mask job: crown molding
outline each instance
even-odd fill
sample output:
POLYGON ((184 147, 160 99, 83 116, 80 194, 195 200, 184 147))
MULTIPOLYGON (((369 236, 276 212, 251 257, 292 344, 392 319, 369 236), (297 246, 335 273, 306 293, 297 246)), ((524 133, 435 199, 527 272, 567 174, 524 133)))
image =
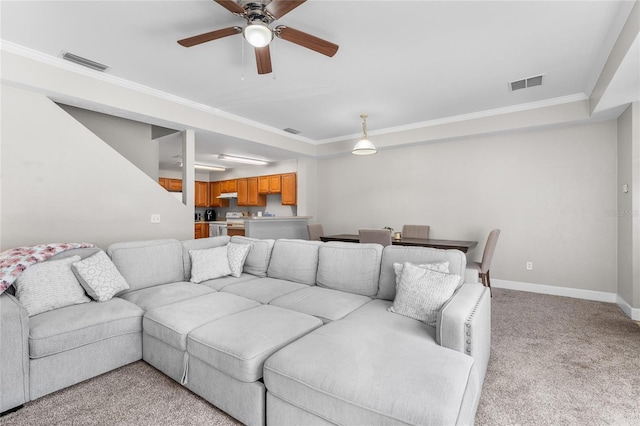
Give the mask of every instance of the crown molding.
MULTIPOLYGON (((441 125, 467 121, 489 117, 543 108, 587 100, 588 96, 582 92, 576 94, 528 103, 499 108, 437 119, 414 123, 406 125, 387 128, 367 132, 371 136, 382 135, 437 126, 441 125)), ((319 140, 316 144, 324 144, 345 141, 360 137, 361 133, 319 140)))
POLYGON ((0 51, 15 54, 26 58, 84 76, 158 98, 198 110, 245 125, 298 141, 314 145, 318 144, 315 140, 302 136, 293 134, 280 129, 247 119, 243 117, 226 112, 219 109, 165 92, 106 73, 98 72, 47 54, 4 40, 0 40, 0 51))

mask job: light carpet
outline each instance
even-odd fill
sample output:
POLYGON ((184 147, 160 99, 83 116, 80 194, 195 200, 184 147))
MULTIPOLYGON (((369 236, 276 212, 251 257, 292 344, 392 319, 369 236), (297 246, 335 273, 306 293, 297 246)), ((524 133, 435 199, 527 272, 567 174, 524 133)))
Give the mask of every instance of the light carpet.
MULTIPOLYGON (((495 289, 492 304, 492 353, 476 418, 476 425, 640 425, 640 327, 613 304, 500 289, 495 289)), ((24 408, 0 419, 0 424, 10 426, 56 424, 61 425, 235 425, 239 423, 145 363, 140 361, 28 403, 24 408)))

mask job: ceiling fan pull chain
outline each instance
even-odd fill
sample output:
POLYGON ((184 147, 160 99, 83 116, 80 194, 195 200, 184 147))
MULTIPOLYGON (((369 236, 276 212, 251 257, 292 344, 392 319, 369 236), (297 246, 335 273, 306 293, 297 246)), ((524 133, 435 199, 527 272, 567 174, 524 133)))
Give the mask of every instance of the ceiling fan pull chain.
POLYGON ((244 38, 240 38, 241 48, 241 76, 240 78, 244 83, 245 79, 245 45, 244 38))

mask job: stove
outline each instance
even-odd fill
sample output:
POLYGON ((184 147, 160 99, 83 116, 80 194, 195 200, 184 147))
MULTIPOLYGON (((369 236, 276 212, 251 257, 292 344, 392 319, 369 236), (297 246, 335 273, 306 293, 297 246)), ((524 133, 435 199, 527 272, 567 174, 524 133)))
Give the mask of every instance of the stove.
POLYGON ((244 229, 244 217, 242 212, 231 212, 226 212, 227 225, 227 229, 244 229))

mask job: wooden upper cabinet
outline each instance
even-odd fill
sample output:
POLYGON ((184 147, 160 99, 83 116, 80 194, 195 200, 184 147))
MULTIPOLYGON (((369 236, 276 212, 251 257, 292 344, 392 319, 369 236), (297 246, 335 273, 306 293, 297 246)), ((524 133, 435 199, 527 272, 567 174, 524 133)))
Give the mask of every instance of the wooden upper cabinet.
POLYGON ((235 179, 231 180, 226 180, 221 182, 221 192, 223 193, 236 192, 238 191, 237 186, 237 181, 238 180, 235 179))
POLYGON ((281 174, 281 185, 282 201, 282 205, 297 205, 297 175, 298 174, 294 173, 281 174))
POLYGON ((209 207, 209 182, 195 181, 194 205, 197 207, 209 207))
POLYGON ((274 194, 281 193, 281 175, 269 175, 265 176, 258 176, 258 194, 274 194))
POLYGON ((167 190, 171 191, 172 192, 182 192, 182 180, 180 179, 167 179, 167 190))
POLYGON ((167 190, 173 192, 182 192, 182 180, 180 179, 164 178, 159 178, 158 183, 167 190))
POLYGON ((247 195, 247 206, 266 206, 266 195, 258 193, 258 177, 251 177, 247 179, 247 184, 248 188, 247 195))
POLYGON ((217 198, 221 193, 221 186, 222 182, 210 182, 209 187, 209 207, 229 207, 229 199, 221 199, 217 198))
POLYGON ((237 196, 238 194, 237 203, 238 206, 248 206, 248 182, 246 178, 242 179, 237 179, 237 196))

